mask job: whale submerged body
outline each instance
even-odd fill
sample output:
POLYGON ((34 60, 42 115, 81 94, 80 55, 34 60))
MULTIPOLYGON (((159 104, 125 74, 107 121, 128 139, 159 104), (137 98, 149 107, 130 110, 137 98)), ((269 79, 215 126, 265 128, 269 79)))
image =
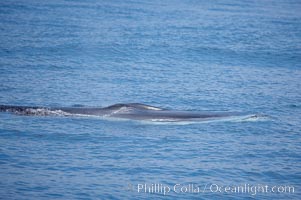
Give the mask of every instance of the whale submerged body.
POLYGON ((25 115, 35 115, 46 116, 50 115, 71 116, 96 116, 103 117, 124 119, 139 120, 150 121, 169 122, 192 121, 202 121, 218 119, 222 119, 232 117, 246 116, 249 118, 256 117, 256 115, 244 115, 240 113, 228 112, 214 112, 192 111, 171 110, 138 103, 130 103, 126 104, 116 104, 106 107, 98 108, 100 107, 54 107, 50 108, 46 107, 15 106, 0 105, 0 112, 11 112, 16 114, 25 115))

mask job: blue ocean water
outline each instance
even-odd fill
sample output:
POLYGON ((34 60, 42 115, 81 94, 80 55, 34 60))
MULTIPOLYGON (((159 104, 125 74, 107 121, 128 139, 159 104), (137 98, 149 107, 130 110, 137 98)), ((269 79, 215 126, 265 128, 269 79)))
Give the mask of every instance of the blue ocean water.
POLYGON ((0 113, 0 199, 301 199, 301 120, 301 2, 297 0, 257 0, 235 1, 226 0, 210 1, 196 0, 138 1, 54 0, 50 1, 26 0, 0 1, 0 104, 36 106, 106 106, 117 103, 139 102, 161 107, 182 110, 205 110, 249 112, 267 116, 264 120, 244 121, 227 121, 192 124, 156 124, 131 121, 104 120, 86 117, 55 117, 26 116, 0 113), (252 189, 239 192, 225 190, 229 185, 232 189, 241 185, 252 189), (159 188, 171 188, 165 195, 160 189, 155 190, 156 183, 159 188), (262 186, 268 186, 268 191, 255 191, 262 186), (290 185, 294 190, 289 191, 283 190, 290 185), (184 190, 192 185, 193 191, 184 190), (275 185, 276 191, 270 191, 275 185))

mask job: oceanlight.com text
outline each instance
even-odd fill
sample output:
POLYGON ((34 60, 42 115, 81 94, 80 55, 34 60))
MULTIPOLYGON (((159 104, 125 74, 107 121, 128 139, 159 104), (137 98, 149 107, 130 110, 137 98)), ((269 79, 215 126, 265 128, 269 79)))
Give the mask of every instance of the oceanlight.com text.
POLYGON ((190 184, 181 184, 179 183, 167 185, 168 184, 154 183, 139 183, 134 185, 130 184, 128 188, 133 191, 140 193, 153 194, 158 194, 167 195, 170 193, 182 194, 189 193, 193 194, 210 193, 221 193, 228 194, 226 193, 239 194, 247 194, 252 195, 263 194, 276 193, 274 194, 285 193, 291 194, 295 193, 295 187, 291 185, 277 185, 255 184, 226 185, 216 184, 209 184, 201 185, 192 183, 190 184))

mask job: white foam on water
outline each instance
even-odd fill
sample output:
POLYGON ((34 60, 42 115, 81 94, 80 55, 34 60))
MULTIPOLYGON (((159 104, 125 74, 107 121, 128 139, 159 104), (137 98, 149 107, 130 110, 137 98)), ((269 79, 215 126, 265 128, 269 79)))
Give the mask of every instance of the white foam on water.
POLYGON ((46 108, 28 108, 22 111, 15 111, 14 113, 22 115, 26 115, 43 116, 50 116, 48 115, 57 116, 69 116, 72 114, 63 111, 61 110, 50 110, 46 108))

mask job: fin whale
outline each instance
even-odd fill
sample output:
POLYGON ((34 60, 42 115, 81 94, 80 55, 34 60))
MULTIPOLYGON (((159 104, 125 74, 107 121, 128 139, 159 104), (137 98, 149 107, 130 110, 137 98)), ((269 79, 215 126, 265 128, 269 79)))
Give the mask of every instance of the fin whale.
MULTIPOLYGON (((128 103, 126 104, 116 104, 106 107, 46 107, 24 106, 18 106, 0 105, 0 112, 9 112, 21 115, 28 115, 49 116, 53 115, 66 116, 96 116, 114 118, 128 119, 135 120, 158 121, 162 122, 195 121, 203 121, 208 120, 219 119, 234 116, 244 116, 240 113, 230 112, 215 112, 193 111, 171 110, 138 103, 128 103)), ((257 115, 252 115, 255 117, 257 115)))

